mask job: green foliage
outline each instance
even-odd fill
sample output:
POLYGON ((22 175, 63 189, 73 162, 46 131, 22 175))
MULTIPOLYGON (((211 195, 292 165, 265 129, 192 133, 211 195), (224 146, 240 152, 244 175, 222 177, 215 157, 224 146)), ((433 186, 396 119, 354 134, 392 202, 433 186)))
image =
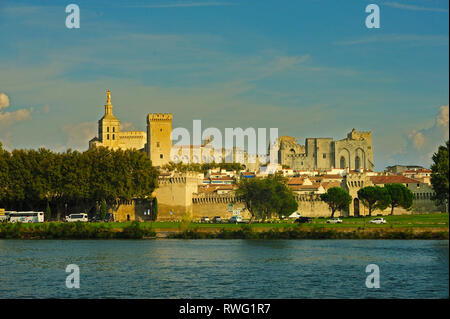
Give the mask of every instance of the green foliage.
POLYGON ((147 237, 155 237, 155 232, 150 228, 143 227, 140 223, 136 221, 119 229, 109 227, 104 223, 86 223, 82 222, 60 223, 45 223, 26 225, 19 223, 0 223, 0 238, 11 239, 20 239, 24 238, 31 239, 141 239, 147 237))
POLYGON ((431 177, 431 183, 435 194, 433 199, 436 200, 439 205, 446 205, 447 211, 448 213, 449 209, 449 141, 447 141, 445 145, 439 146, 438 151, 434 153, 432 157, 433 163, 431 167, 432 172, 431 177))
POLYGON ((413 202, 414 198, 414 194, 407 187, 402 184, 398 183, 391 184, 386 184, 384 187, 389 195, 389 204, 391 207, 391 216, 394 212, 394 208, 399 206, 408 209, 412 207, 413 202))
POLYGON ((298 205, 292 192, 286 185, 281 177, 277 176, 270 176, 264 179, 257 178, 251 179, 241 179, 238 185, 237 195, 241 197, 252 216, 252 221, 255 217, 265 219, 271 217, 272 213, 276 213, 280 216, 289 214, 297 210, 298 205))
POLYGON ((369 210, 369 216, 371 216, 372 212, 377 209, 382 210, 386 209, 390 204, 390 197, 388 192, 385 187, 373 186, 368 186, 357 190, 358 197, 365 207, 366 206, 369 210))
POLYGON ((332 218, 334 217, 334 213, 338 210, 342 211, 347 210, 352 200, 352 198, 348 192, 348 191, 342 188, 338 187, 333 187, 328 189, 327 193, 321 195, 321 199, 328 204, 332 212, 331 217, 332 218))
POLYGON ((103 200, 102 199, 101 204, 99 216, 102 221, 104 221, 106 217, 107 213, 107 207, 106 202, 107 201, 103 200))
POLYGON ((15 210, 44 210, 48 202, 59 213, 64 211, 65 205, 69 206, 82 204, 88 210, 105 201, 107 205, 113 205, 119 200, 130 200, 134 198, 149 198, 157 185, 158 172, 153 168, 150 160, 144 153, 134 150, 113 150, 101 147, 82 152, 68 150, 63 153, 55 153, 43 148, 36 150, 14 150, 10 152, 4 151, 0 146, 0 206, 15 210))
POLYGON ((51 218, 51 211, 49 202, 47 202, 47 204, 45 212, 44 219, 45 221, 49 221, 51 218))

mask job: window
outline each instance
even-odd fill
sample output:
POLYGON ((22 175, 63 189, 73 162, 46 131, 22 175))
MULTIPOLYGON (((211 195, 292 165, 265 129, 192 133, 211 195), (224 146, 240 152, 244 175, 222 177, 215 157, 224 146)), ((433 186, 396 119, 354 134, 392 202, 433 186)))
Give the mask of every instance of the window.
POLYGON ((115 132, 115 127, 113 127, 113 132, 115 132))
POLYGON ((107 134, 107 140, 109 140, 109 134, 107 134))
POLYGON ((163 154, 160 154, 160 158, 162 159, 163 158, 163 154))
POLYGON ((107 127, 107 132, 109 132, 109 127, 107 127))
POLYGON ((160 142, 157 142, 156 145, 158 147, 160 147, 160 142))
POLYGON ((162 132, 162 129, 159 130, 162 132))
POLYGON ((323 157, 325 160, 326 156, 326 153, 323 153, 323 157))
POLYGON ((115 134, 112 134, 112 139, 115 140, 115 134))

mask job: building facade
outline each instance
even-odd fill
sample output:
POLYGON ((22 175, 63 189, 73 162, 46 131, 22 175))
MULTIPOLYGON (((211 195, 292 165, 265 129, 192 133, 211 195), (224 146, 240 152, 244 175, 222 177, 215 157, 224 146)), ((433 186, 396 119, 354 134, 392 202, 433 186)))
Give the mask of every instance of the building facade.
POLYGON ((107 98, 105 106, 105 114, 98 122, 98 137, 95 137, 89 141, 89 148, 99 147, 101 146, 111 148, 115 150, 120 149, 132 149, 143 150, 147 141, 147 134, 143 131, 120 131, 120 121, 113 113, 113 106, 111 102, 111 93, 109 89, 107 92, 107 98))
POLYGON ((289 167, 296 170, 327 170, 335 168, 348 169, 353 170, 360 169, 374 171, 372 140, 371 132, 363 132, 353 129, 344 139, 335 141, 331 138, 307 138, 304 145, 298 144, 295 138, 287 136, 280 137, 278 140, 278 160, 281 165, 289 167))

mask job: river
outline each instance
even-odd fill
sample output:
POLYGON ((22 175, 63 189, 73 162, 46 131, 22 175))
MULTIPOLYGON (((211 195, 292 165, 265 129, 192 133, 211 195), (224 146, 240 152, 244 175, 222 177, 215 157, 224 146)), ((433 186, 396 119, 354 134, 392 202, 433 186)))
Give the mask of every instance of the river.
POLYGON ((78 240, 0 240, 0 298, 449 298, 449 241, 426 240, 78 240), (78 265, 80 272, 80 288, 66 288, 66 267, 70 264, 78 265), (366 288, 366 267, 370 264, 378 265, 380 288, 366 288))

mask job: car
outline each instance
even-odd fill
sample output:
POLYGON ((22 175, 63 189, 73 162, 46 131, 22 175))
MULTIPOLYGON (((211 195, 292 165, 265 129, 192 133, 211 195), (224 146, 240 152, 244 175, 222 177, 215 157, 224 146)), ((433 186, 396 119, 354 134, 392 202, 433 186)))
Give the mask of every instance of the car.
POLYGON ((327 219, 327 223, 334 223, 334 224, 338 223, 342 223, 342 220, 339 218, 333 218, 328 220, 327 219))
POLYGON ((376 218, 369 221, 371 222, 369 223, 374 224, 386 224, 386 220, 383 218, 376 218))
POLYGON ((205 216, 201 218, 201 222, 204 223, 209 223, 210 221, 209 217, 205 216))
POLYGON ((295 222, 298 223, 312 223, 312 218, 310 217, 300 217, 296 219, 295 222))
POLYGON ((227 221, 230 223, 241 223, 242 221, 242 217, 238 216, 233 216, 227 221))
POLYGON ((213 216, 212 222, 215 223, 222 223, 222 220, 220 216, 215 216, 214 218, 213 216))

